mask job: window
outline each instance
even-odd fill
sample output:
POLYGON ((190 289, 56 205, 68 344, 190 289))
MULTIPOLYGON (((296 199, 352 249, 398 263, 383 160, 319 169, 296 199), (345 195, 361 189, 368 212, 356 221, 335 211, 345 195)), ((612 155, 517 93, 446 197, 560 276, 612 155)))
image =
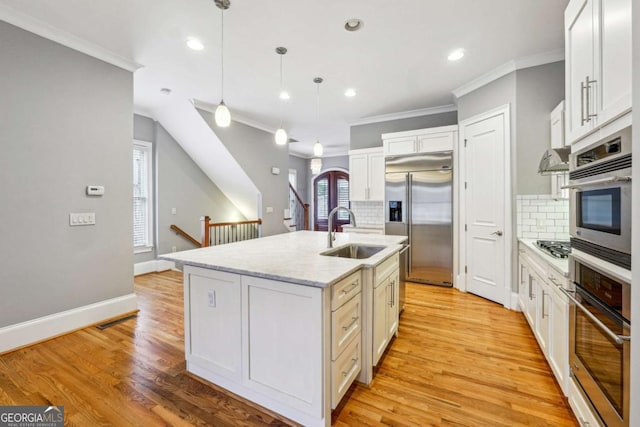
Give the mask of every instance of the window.
POLYGON ((133 239, 134 253, 151 251, 153 247, 153 221, 152 178, 152 144, 148 142, 138 141, 134 141, 133 148, 133 239))

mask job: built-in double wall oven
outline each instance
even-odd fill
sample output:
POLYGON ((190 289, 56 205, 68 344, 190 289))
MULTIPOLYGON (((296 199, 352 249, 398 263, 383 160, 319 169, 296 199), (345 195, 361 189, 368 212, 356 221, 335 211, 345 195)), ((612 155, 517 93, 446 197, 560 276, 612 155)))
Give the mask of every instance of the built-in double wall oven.
POLYGON ((575 286, 575 292, 564 291, 571 301, 570 316, 570 356, 569 361, 573 377, 585 393, 595 410, 608 427, 629 426, 630 318, 630 283, 619 278, 617 274, 595 266, 589 255, 572 255, 570 259, 570 277, 575 286))
POLYGON ((572 252, 569 257, 570 277, 574 291, 564 290, 571 302, 570 313, 570 355, 569 360, 572 376, 606 427, 629 427, 629 380, 631 318, 630 314, 631 276, 631 175, 632 171, 631 128, 627 128, 599 143, 572 153, 570 157, 570 228, 572 252))

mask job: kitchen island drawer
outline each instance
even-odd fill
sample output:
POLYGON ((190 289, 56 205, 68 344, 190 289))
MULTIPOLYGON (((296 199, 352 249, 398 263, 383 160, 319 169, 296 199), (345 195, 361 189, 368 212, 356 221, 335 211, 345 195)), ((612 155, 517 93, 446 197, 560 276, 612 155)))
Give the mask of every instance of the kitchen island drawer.
POLYGON ((359 270, 332 286, 331 291, 331 310, 334 311, 340 307, 361 291, 362 286, 361 271, 359 270))
POLYGON ((362 320, 361 293, 359 293, 337 310, 332 313, 332 360, 336 360, 345 349, 355 336, 360 336, 362 325, 362 320))
POLYGON ((332 384, 331 389, 331 406, 333 410, 337 407, 340 401, 361 370, 361 339, 357 338, 351 342, 337 360, 331 363, 332 384))
POLYGON ((386 278, 397 270, 399 266, 399 254, 395 252, 395 254, 388 258, 377 266, 376 265, 375 272, 375 282, 374 287, 376 287, 382 283, 386 278))

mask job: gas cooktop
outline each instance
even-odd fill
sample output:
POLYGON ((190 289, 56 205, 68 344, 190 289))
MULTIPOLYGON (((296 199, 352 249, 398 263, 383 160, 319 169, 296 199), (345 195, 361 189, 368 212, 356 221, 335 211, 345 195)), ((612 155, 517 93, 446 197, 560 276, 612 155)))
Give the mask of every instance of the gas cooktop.
POLYGON ((571 247, 569 241, 555 241, 537 240, 536 245, 543 251, 556 258, 562 259, 567 258, 570 252, 571 247))

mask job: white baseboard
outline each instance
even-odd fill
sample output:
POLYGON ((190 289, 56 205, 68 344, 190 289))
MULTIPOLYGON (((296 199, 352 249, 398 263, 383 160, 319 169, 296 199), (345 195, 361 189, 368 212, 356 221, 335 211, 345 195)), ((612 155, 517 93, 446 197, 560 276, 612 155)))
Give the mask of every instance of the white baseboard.
POLYGON ((129 294, 46 316, 9 326, 0 328, 0 354, 12 350, 62 335, 100 322, 107 319, 112 319, 124 314, 137 310, 137 298, 135 293, 129 294))
POLYGON ((519 305, 519 294, 516 292, 511 292, 511 304, 510 306, 511 310, 517 311, 521 311, 521 309, 519 305))
POLYGON ((161 260, 153 260, 151 261, 143 262, 134 264, 134 276, 156 272, 164 271, 169 270, 176 270, 175 263, 171 261, 161 260))

